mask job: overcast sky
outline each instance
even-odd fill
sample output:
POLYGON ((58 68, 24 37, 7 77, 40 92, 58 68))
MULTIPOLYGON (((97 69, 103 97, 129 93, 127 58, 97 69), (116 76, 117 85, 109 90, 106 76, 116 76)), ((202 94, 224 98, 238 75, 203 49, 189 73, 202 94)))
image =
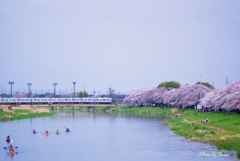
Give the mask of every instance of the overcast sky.
POLYGON ((227 76, 230 83, 240 79, 240 0, 90 0, 0 0, 0 80, 1 92, 10 92, 9 81, 14 81, 13 91, 28 90, 27 83, 32 83, 33 90, 53 90, 52 83, 57 82, 57 94, 60 90, 69 92, 73 91, 73 81, 77 82, 76 91, 85 91, 92 93, 94 89, 99 93, 105 94, 109 86, 121 93, 126 93, 131 90, 145 87, 149 88, 164 81, 176 81, 182 84, 194 84, 198 81, 208 82, 216 87, 224 86, 227 76))

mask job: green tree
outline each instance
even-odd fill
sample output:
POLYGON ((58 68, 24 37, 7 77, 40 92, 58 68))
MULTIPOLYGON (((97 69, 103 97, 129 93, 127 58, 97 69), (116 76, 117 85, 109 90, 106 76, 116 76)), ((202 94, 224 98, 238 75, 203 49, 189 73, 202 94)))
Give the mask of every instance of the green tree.
POLYGON ((48 92, 47 93, 46 91, 45 96, 51 98, 52 97, 52 93, 48 92))
POLYGON ((102 97, 108 97, 104 94, 103 93, 100 97, 104 98, 102 97))
POLYGON ((209 88, 212 88, 213 90, 213 86, 211 85, 207 82, 198 82, 195 84, 201 84, 209 88))
POLYGON ((160 83, 158 86, 158 88, 162 87, 171 88, 179 88, 181 86, 180 83, 173 81, 167 82, 169 81, 167 81, 160 83))
POLYGON ((115 91, 113 88, 109 87, 107 92, 107 96, 111 98, 112 98, 112 102, 113 104, 117 104, 118 103, 118 99, 117 101, 115 91))
POLYGON ((9 95, 5 93, 3 93, 2 92, 1 97, 9 97, 9 95))
POLYGON ((78 97, 82 97, 80 98, 84 97, 88 97, 88 93, 84 91, 81 91, 78 93, 78 97))

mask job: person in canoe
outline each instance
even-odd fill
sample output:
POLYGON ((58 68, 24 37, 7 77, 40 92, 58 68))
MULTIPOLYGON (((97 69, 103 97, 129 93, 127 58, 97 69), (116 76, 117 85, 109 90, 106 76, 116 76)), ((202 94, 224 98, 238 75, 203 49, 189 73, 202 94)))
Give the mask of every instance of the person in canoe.
POLYGON ((35 129, 33 130, 33 134, 37 133, 35 129))
POLYGON ((69 128, 66 128, 66 132, 70 132, 69 128))
POLYGON ((10 150, 14 148, 13 147, 11 143, 9 147, 10 150))
POLYGON ((7 138, 6 141, 9 142, 11 141, 9 134, 6 138, 7 138))
POLYGON ((47 137, 49 134, 49 133, 46 129, 46 132, 44 133, 47 137))
POLYGON ((10 149, 8 153, 8 154, 12 159, 15 153, 14 149, 10 149))
POLYGON ((59 130, 57 128, 56 134, 60 134, 59 130))
POLYGON ((9 150, 8 155, 11 157, 13 157, 15 153, 14 149, 12 145, 12 143, 9 147, 9 150))

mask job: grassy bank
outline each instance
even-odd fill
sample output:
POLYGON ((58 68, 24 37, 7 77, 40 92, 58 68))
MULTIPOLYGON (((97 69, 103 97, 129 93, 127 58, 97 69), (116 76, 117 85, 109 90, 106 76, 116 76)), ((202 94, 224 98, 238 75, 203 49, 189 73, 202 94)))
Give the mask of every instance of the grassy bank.
POLYGON ((174 108, 166 108, 163 110, 162 108, 136 107, 132 108, 126 107, 114 107, 113 111, 119 111, 119 109, 125 113, 134 114, 141 116, 146 116, 160 117, 165 116, 169 118, 164 125, 168 125, 176 134, 186 137, 187 140, 202 142, 214 145, 219 149, 232 150, 237 151, 238 158, 240 158, 240 115, 232 115, 224 113, 212 112, 207 112, 203 113, 196 110, 191 110, 193 109, 186 110, 174 108), (204 120, 207 116, 210 122, 207 124, 201 123, 201 120, 204 120))
POLYGON ((0 111, 0 121, 8 121, 22 119, 31 118, 47 116, 51 116, 55 114, 54 112, 50 111, 48 107, 36 107, 33 109, 28 109, 30 108, 22 109, 14 109, 10 111, 0 111))
POLYGON ((217 149, 233 150, 237 151, 238 158, 240 158, 240 115, 232 115, 224 113, 212 112, 208 112, 202 113, 195 110, 184 110, 178 112, 175 117, 165 123, 170 126, 173 131, 177 134, 184 136, 189 140, 202 142, 216 145, 217 149), (204 120, 207 116, 210 119, 208 124, 201 123, 201 120, 204 120))
MULTIPOLYGON (((83 112, 90 112, 94 110, 94 107, 92 106, 74 106, 74 110, 76 111, 83 112)), ((107 110, 111 109, 115 109, 114 107, 108 106, 96 106, 96 107, 95 111, 99 113, 104 112, 104 114, 107 110)), ((67 112, 68 111, 72 111, 73 108, 68 106, 58 106, 53 109, 55 110, 62 110, 67 112)))

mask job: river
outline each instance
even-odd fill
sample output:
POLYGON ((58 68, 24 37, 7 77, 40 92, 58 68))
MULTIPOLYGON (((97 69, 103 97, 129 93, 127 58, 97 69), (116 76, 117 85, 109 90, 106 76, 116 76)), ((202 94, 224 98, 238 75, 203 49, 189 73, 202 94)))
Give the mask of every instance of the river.
POLYGON ((165 119, 130 116, 125 116, 121 114, 116 115, 112 114, 83 113, 59 112, 54 116, 20 120, 5 122, 0 122, 0 128, 2 137, 0 144, 4 147, 8 147, 5 137, 10 134, 12 140, 11 144, 15 147, 15 153, 12 157, 6 153, 9 151, 2 149, 0 152, 0 161, 41 161, 45 160, 58 161, 141 161, 157 161, 164 160, 173 161, 177 160, 179 161, 192 160, 196 161, 201 160, 211 161, 209 160, 228 161, 238 160, 235 152, 227 152, 222 156, 215 147, 207 144, 192 142, 188 141, 182 137, 175 134, 168 127, 163 125, 165 119), (50 133, 49 136, 42 135, 47 129, 50 133), (66 127, 70 128, 71 132, 65 132, 66 127), (59 129, 61 133, 57 135, 55 131, 59 129), (37 133, 33 135, 32 130, 36 129, 37 133))

